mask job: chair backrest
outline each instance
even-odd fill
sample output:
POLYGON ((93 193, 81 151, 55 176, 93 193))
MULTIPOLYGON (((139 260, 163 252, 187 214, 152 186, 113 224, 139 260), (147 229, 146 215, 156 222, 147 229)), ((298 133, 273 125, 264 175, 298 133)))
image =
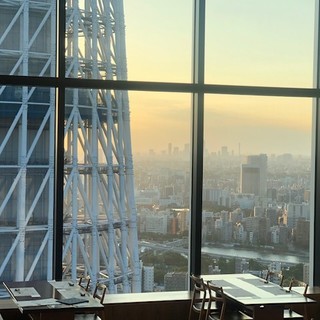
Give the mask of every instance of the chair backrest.
POLYGON ((267 274, 265 279, 266 281, 275 282, 281 286, 281 287, 283 286, 283 282, 284 278, 282 272, 283 271, 272 271, 268 270, 267 274))
POLYGON ((209 294, 209 298, 207 310, 205 320, 208 320, 212 318, 210 318, 211 308, 211 304, 214 303, 217 305, 221 304, 219 309, 215 309, 215 319, 217 319, 224 320, 226 307, 226 298, 223 291, 223 288, 215 285, 212 282, 208 281, 206 285, 206 289, 207 289, 209 294))
POLYGON ((305 296, 307 292, 308 286, 308 284, 302 281, 298 280, 294 278, 292 278, 290 282, 289 289, 290 290, 294 287, 304 287, 303 295, 305 296))
POLYGON ((104 298, 106 293, 106 289, 107 289, 106 285, 99 283, 97 283, 94 291, 93 296, 94 298, 98 298, 99 299, 101 304, 103 304, 104 298))
POLYGON ((86 290, 87 291, 89 291, 90 285, 90 280, 91 282, 90 276, 83 276, 81 277, 80 278, 78 284, 80 286, 86 290))
POLYGON ((193 312, 195 312, 199 314, 199 319, 203 319, 205 315, 206 290, 206 288, 204 282, 202 278, 191 273, 190 278, 191 278, 193 287, 192 294, 190 309, 189 314, 189 320, 190 320, 194 317, 192 317, 193 312))

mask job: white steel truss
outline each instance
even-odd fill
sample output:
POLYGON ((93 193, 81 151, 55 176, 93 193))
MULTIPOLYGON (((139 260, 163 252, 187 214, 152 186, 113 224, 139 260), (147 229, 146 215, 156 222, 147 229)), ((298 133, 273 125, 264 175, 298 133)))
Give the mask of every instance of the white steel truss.
MULTIPOLYGON (((90 275, 93 281, 107 281, 110 292, 115 292, 119 289, 124 292, 141 291, 136 214, 134 194, 133 168, 131 146, 128 93, 118 91, 73 89, 66 92, 65 157, 65 188, 64 192, 65 206, 64 214, 65 224, 64 230, 65 242, 63 257, 65 264, 65 274, 74 278, 79 274, 79 267, 84 267, 80 271, 90 275)), ((127 80, 123 3, 118 0, 68 0, 66 15, 66 77, 74 78, 127 80)))
MULTIPOLYGON (((0 234, 0 279, 25 280, 44 278, 52 274, 53 222, 53 213, 54 151, 52 147, 54 142, 54 120, 55 92, 54 88, 42 88, 14 86, 0 86, 0 234)), ((0 64, 1 74, 19 75, 54 76, 55 68, 55 27, 56 7, 54 2, 48 1, 21 1, 7 0, 0 3, 0 64)))
MULTIPOLYGON (((82 273, 90 275, 93 281, 106 281, 110 292, 137 292, 141 291, 132 159, 128 93, 123 91, 80 89, 67 89, 65 105, 65 145, 64 226, 64 277, 76 279, 82 273)), ((28 280, 52 276, 54 167, 55 89, 1 86, 0 91, 0 215, 0 279, 28 280)), ((77 78, 127 80, 124 24, 124 14, 122 0, 67 0, 66 5, 66 77, 77 78)), ((0 3, 0 61, 7 61, 0 66, 1 74, 49 76, 55 76, 55 29, 56 10, 54 1, 49 0, 35 1, 5 0, 0 3)))

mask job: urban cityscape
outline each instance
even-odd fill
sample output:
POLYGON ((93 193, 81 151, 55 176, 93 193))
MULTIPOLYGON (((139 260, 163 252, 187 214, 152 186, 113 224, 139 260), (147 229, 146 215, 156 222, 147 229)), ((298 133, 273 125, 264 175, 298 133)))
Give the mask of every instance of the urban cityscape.
MULTIPOLYGON (((247 271, 262 276, 269 269, 287 272, 289 277, 294 275, 308 282, 309 233, 310 223, 310 181, 311 165, 310 158, 291 154, 273 155, 262 154, 245 156, 233 155, 225 146, 215 153, 206 153, 203 180, 202 247, 202 268, 204 273, 237 273, 247 271)), ((135 156, 135 177, 140 255, 143 265, 142 291, 166 290, 186 290, 188 281, 187 270, 190 172, 188 156, 188 144, 181 149, 174 148, 169 143, 167 152, 157 154, 151 150, 148 154, 135 156), (171 258, 169 252, 176 255, 171 258), (168 259, 165 264, 161 259, 168 259)))

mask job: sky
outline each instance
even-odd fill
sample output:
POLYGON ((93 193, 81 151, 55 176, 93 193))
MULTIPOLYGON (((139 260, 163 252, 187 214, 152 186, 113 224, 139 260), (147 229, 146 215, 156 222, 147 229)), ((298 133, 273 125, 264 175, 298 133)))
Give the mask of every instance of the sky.
MULTIPOLYGON (((313 77, 313 55, 314 1, 290 0, 207 0, 206 28, 205 77, 207 83, 221 84, 293 87, 312 87, 313 77)), ((243 153, 288 153, 311 155, 312 114, 312 100, 304 98, 252 97, 243 96, 205 95, 205 144, 210 152, 217 152, 223 146, 228 146, 229 150, 237 150, 240 143, 243 153)), ((191 82, 192 12, 192 0, 124 0, 128 70, 128 80, 183 82, 191 82)), ((157 152, 166 151, 169 143, 182 149, 186 143, 190 143, 191 99, 190 94, 172 93, 154 93, 130 92, 131 125, 133 152, 146 152, 151 149, 157 152)))

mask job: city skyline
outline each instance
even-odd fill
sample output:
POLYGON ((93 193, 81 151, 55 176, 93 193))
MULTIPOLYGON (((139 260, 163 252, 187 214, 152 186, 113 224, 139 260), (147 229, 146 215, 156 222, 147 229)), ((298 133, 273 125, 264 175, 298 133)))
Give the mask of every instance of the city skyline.
MULTIPOLYGON (((297 155, 310 156, 312 151, 312 126, 313 112, 312 99, 302 98, 268 97, 213 96, 205 96, 204 125, 205 129, 204 135, 205 147, 209 153, 215 152, 225 145, 238 153, 239 143, 241 147, 241 154, 257 154, 261 153, 276 154, 290 153, 297 155)), ((181 147, 187 143, 191 144, 190 134, 191 130, 191 100, 188 95, 168 93, 164 94, 159 93, 129 92, 133 154, 144 153, 151 149, 159 153, 167 148, 168 142, 181 147), (148 105, 148 115, 141 117, 142 108, 141 101, 143 105, 148 105)))
MULTIPOLYGON (((207 1, 205 69, 205 78, 207 83, 234 85, 256 85, 288 87, 304 87, 309 88, 313 87, 314 1, 302 2, 298 0, 270 1, 257 1, 249 0, 244 2, 215 0, 207 1)), ((243 154, 272 153, 278 154, 287 153, 302 155, 311 155, 312 115, 312 99, 301 98, 213 95, 205 95, 205 135, 206 147, 212 153, 224 144, 235 150, 240 142, 243 154)), ((180 0, 150 1, 139 0, 133 3, 126 0, 124 4, 126 24, 126 43, 128 62, 128 80, 142 80, 190 83, 192 78, 192 40, 191 33, 193 2, 180 0), (140 37, 143 29, 144 36, 140 37)), ((153 149, 158 152, 165 149, 167 141, 180 145, 190 142, 191 120, 191 95, 180 93, 138 92, 129 92, 130 103, 133 153, 141 153, 153 149)))

